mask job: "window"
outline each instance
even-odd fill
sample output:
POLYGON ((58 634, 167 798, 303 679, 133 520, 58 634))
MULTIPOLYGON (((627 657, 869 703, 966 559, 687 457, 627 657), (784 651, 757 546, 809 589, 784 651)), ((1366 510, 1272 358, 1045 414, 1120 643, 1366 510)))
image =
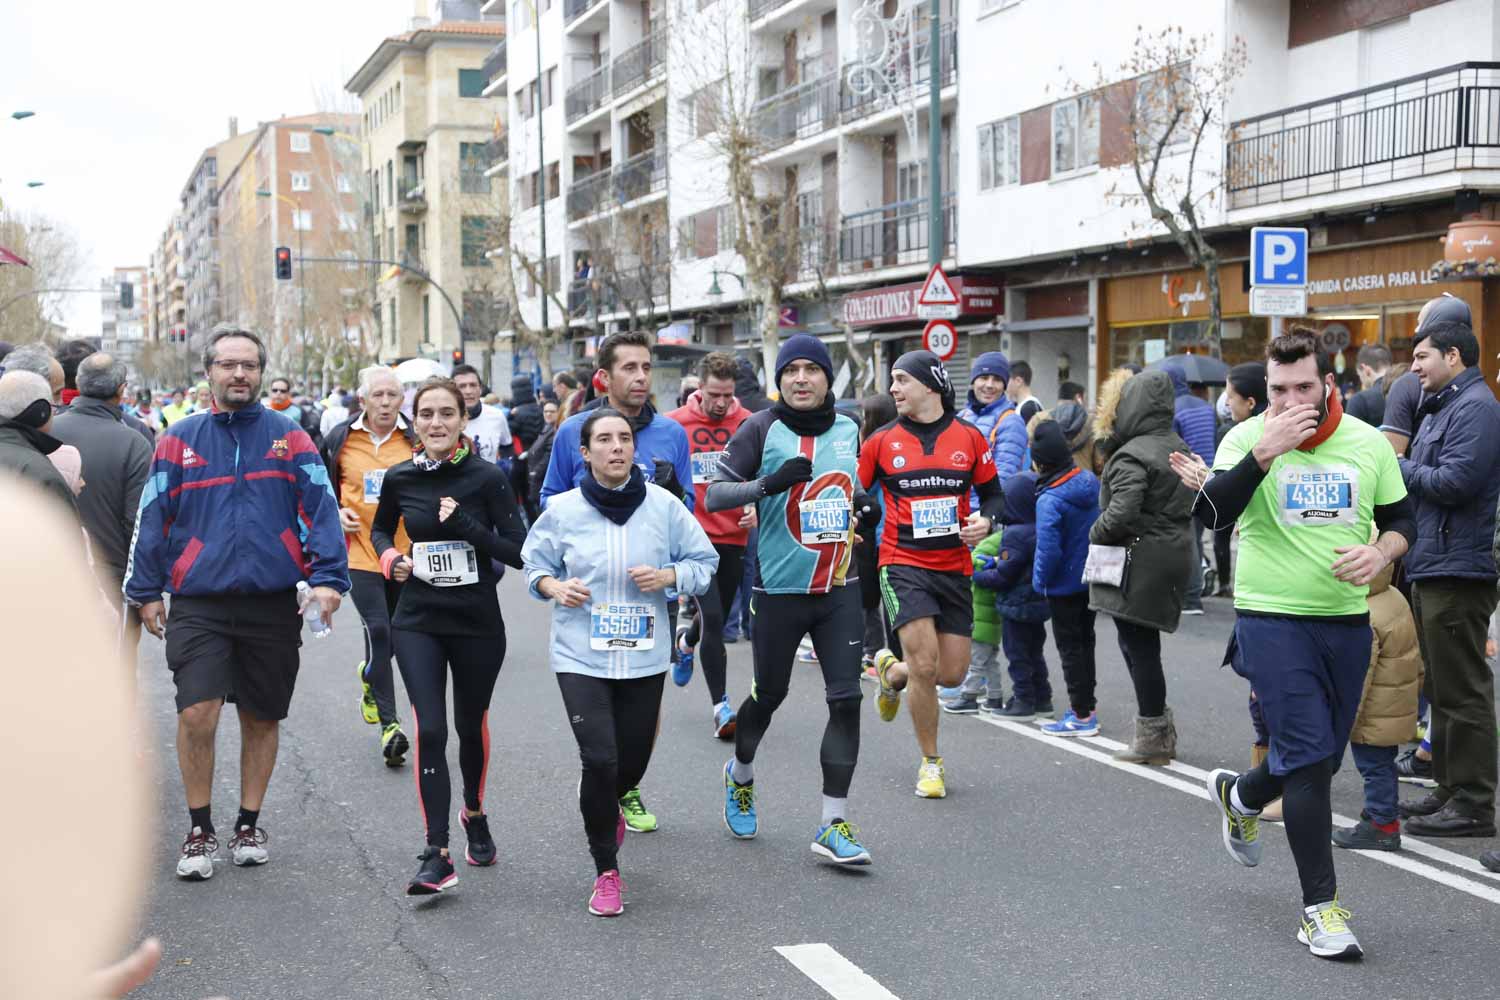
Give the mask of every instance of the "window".
POLYGON ((458 69, 459 94, 460 98, 482 98, 485 85, 485 79, 482 70, 476 69, 458 69))
POLYGON ((305 192, 311 190, 310 172, 294 171, 291 174, 291 190, 294 192, 305 192))
POLYGON ((310 132, 294 131, 289 134, 289 147, 291 152, 307 153, 311 151, 310 132))
POLYGON ((534 81, 522 87, 516 96, 517 114, 523 121, 528 120, 535 115, 535 95, 536 85, 534 81))
POLYGON ((732 249, 732 238, 726 246, 721 246, 719 233, 721 216, 730 206, 714 209, 709 209, 678 221, 678 260, 691 260, 712 257, 722 249, 732 249))
POLYGON ((462 193, 477 194, 488 194, 490 190, 490 178, 485 176, 486 162, 486 146, 482 143, 471 143, 459 142, 460 166, 460 189, 462 193))
POLYGON ((337 255, 347 262, 342 265, 345 271, 350 271, 357 270, 359 266, 356 260, 357 256, 355 252, 350 250, 340 250, 337 255))
POLYGON ((927 196, 926 169, 926 160, 916 160, 899 164, 897 170, 897 200, 903 202, 920 200, 927 196))
POLYGON ((694 220, 691 216, 680 220, 677 225, 677 260, 694 260, 694 220))
POLYGON ((715 82, 699 91, 691 98, 695 106, 692 119, 694 135, 699 137, 711 134, 717 130, 721 83, 715 82))
POLYGON ((555 161, 546 167, 546 200, 551 200, 558 197, 560 192, 560 178, 559 163, 555 161))
POLYGON ((462 216, 461 221, 461 262, 464 267, 476 267, 488 264, 485 254, 489 250, 488 239, 492 229, 492 219, 484 216, 462 216))
POLYGON ((545 71, 541 78, 542 109, 545 110, 553 105, 555 90, 557 70, 553 67, 545 71))
POLYGON ((352 192, 352 187, 348 175, 340 172, 336 177, 336 190, 340 193, 348 194, 352 192))
POLYGON ((532 17, 533 11, 532 0, 517 0, 512 6, 510 22, 514 26, 513 31, 522 31, 531 28, 534 23, 532 17))
POLYGON ((1134 110, 1135 141, 1149 158, 1159 147, 1175 145, 1187 141, 1192 127, 1185 120, 1191 118, 1192 89, 1188 76, 1191 66, 1186 63, 1142 77, 1137 83, 1134 110))
POLYGON ((716 253, 732 252, 735 248, 736 233, 734 205, 730 204, 719 207, 716 211, 716 253))
POLYGON ((1089 94, 1058 103, 1052 107, 1052 175, 1097 165, 1099 149, 1099 119, 1097 99, 1089 94))
POLYGON ((797 216, 799 227, 807 228, 821 225, 823 217, 822 191, 817 189, 799 193, 796 197, 797 216))
POLYGON ((1019 183, 1019 117, 1013 117, 979 126, 979 149, 980 189, 985 190, 1019 183))
POLYGON ((343 212, 338 212, 339 226, 339 230, 343 232, 353 232, 357 231, 358 225, 357 218, 353 213, 343 212))
POLYGON ((311 231, 313 227, 312 224, 312 213, 308 210, 294 210, 292 214, 293 229, 299 231, 311 231))

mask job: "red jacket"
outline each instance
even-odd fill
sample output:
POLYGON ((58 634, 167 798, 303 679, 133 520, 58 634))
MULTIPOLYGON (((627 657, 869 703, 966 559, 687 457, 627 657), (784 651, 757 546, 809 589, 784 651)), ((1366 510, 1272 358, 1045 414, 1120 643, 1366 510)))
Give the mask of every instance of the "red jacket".
POLYGON ((738 508, 711 514, 706 511, 705 496, 708 485, 716 476, 719 459, 736 430, 752 414, 736 399, 723 420, 714 421, 703 411, 701 392, 694 391, 684 406, 665 414, 685 429, 689 442, 695 500, 694 513, 702 527, 713 543, 743 546, 747 543, 748 530, 738 527, 743 512, 738 508))

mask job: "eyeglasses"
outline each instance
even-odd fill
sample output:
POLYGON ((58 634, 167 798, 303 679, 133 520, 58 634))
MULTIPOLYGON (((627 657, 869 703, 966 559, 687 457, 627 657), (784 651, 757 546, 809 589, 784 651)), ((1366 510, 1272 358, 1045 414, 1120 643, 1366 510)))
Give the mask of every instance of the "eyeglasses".
POLYGON ((243 362, 221 361, 213 361, 213 367, 220 372, 226 374, 232 374, 241 370, 247 374, 256 374, 262 369, 259 362, 251 361, 243 362))

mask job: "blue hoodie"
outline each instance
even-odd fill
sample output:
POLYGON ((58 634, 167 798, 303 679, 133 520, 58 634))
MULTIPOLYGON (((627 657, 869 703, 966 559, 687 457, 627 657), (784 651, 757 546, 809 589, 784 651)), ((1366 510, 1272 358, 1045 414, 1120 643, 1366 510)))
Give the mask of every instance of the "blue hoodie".
POLYGON ((1190 393, 1188 383, 1183 370, 1169 361, 1161 366, 1171 379, 1175 394, 1173 429, 1196 455, 1203 459, 1206 465, 1213 467, 1217 420, 1212 405, 1190 393))
POLYGON ((1063 596, 1086 592, 1089 586, 1081 579, 1089 548, 1089 530, 1099 515, 1100 481, 1091 471, 1075 467, 1050 481, 1038 483, 1036 501, 1036 555, 1033 568, 1032 585, 1038 593, 1047 596, 1063 596))
POLYGON ((1009 476, 1003 483, 1004 507, 1000 520, 1004 526, 998 556, 982 569, 975 570, 973 583, 996 592, 995 607, 1004 618, 1026 622, 1044 622, 1049 616, 1047 601, 1032 588, 1033 565, 1037 552, 1037 475, 1030 471, 1009 476))

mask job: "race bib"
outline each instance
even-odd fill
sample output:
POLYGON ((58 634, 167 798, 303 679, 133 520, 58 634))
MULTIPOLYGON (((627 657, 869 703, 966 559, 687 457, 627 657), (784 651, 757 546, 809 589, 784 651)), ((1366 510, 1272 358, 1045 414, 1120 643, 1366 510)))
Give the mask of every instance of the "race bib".
POLYGON ((1301 466, 1285 467, 1278 471, 1276 483, 1278 504, 1283 522, 1296 526, 1354 525, 1358 515, 1358 471, 1351 466, 1334 466, 1301 466))
POLYGON ((619 650, 642 651, 654 648, 654 606, 647 604, 614 603, 594 605, 591 610, 591 625, 590 648, 597 651, 610 651, 619 650))
POLYGON ((913 500, 911 504, 913 539, 921 539, 953 535, 959 533, 958 514, 958 497, 937 497, 932 498, 913 500))
POLYGON ((848 537, 851 510, 849 501, 841 496, 800 501, 800 540, 803 545, 831 544, 846 541, 848 537))
POLYGON ((385 474, 387 470, 383 469, 369 470, 363 473, 363 502, 367 504, 377 504, 380 498, 385 474))
POLYGON ((694 485, 710 483, 716 477, 719 464, 725 452, 721 451, 711 451, 691 454, 692 480, 694 485))
POLYGON ((469 543, 461 541, 414 542, 411 555, 414 576, 434 587, 452 587, 470 585, 478 582, 478 566, 475 550, 469 543))

